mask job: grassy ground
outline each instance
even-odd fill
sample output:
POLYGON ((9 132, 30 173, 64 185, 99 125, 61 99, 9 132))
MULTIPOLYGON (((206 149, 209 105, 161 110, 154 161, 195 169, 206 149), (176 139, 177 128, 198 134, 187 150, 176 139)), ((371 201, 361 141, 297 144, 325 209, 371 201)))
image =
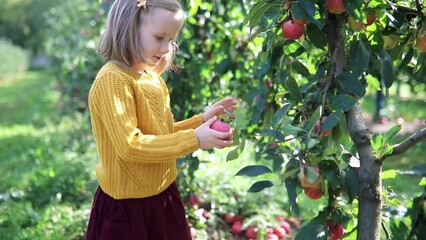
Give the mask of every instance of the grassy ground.
POLYGON ((43 127, 53 118, 57 118, 55 115, 55 104, 59 97, 59 93, 52 90, 52 79, 44 72, 29 72, 22 78, 18 80, 4 83, 0 87, 0 112, 4 113, 0 115, 0 137, 2 144, 0 144, 0 168, 2 172, 0 175, 0 192, 4 192, 8 188, 15 186, 23 179, 27 179, 29 174, 35 166, 38 152, 38 147, 43 138, 46 133, 43 127))
POLYGON ((93 176, 89 167, 96 155, 94 148, 91 144, 90 138, 86 139, 90 126, 83 114, 67 115, 61 115, 58 105, 60 98, 59 92, 55 90, 53 78, 47 73, 42 71, 29 72, 19 79, 4 83, 0 87, 0 152, 0 208, 2 213, 0 217, 0 239, 62 239, 67 235, 71 239, 81 239, 87 219, 94 187, 93 176))

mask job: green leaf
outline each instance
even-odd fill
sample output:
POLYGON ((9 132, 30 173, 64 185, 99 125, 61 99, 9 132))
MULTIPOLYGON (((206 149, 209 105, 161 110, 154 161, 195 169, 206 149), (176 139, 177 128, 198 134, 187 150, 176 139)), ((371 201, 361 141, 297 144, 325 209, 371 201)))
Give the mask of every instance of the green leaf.
POLYGON ((295 238, 295 240, 323 240, 327 239, 327 237, 325 231, 324 223, 317 221, 312 221, 302 227, 297 234, 295 238))
POLYGON ((226 58, 223 60, 215 66, 215 71, 218 73, 223 73, 227 71, 230 67, 231 63, 231 59, 230 58, 226 58))
POLYGON ((305 65, 304 65, 300 62, 296 60, 292 63, 292 68, 298 73, 306 77, 310 75, 309 71, 305 65))
POLYGON ((300 210, 297 202, 297 198, 296 187, 300 185, 298 178, 287 178, 285 181, 285 185, 289 199, 289 202, 292 208, 292 213, 293 211, 295 215, 298 216, 300 215, 300 210))
POLYGON ((349 197, 349 203, 352 203, 354 199, 358 196, 358 178, 355 172, 351 169, 347 169, 346 171, 344 184, 344 188, 349 197))
POLYGON ((371 143, 372 148, 375 150, 380 150, 383 146, 383 136, 380 134, 374 134, 370 141, 371 143))
POLYGON ((411 46, 410 48, 404 57, 402 62, 399 64, 398 69, 401 69, 407 66, 410 62, 414 55, 414 50, 411 46))
POLYGON ((292 7, 292 12, 293 10, 293 5, 295 5, 297 9, 300 3, 300 5, 304 11, 305 12, 304 16, 308 23, 313 23, 319 27, 319 28, 323 28, 325 24, 323 20, 319 20, 314 16, 317 14, 318 10, 316 6, 315 7, 315 2, 310 0, 299 0, 294 2, 299 4, 293 4, 292 7))
POLYGON ((379 53, 380 71, 381 78, 381 82, 385 85, 386 88, 390 88, 392 85, 394 80, 395 70, 393 63, 388 54, 384 49, 383 51, 379 53))
POLYGON ((272 120, 272 126, 276 126, 276 125, 281 123, 283 118, 283 116, 285 116, 290 108, 291 105, 287 103, 286 103, 279 109, 278 110, 275 114, 272 120))
POLYGON ((322 172, 322 174, 327 180, 329 185, 335 188, 339 187, 341 183, 339 175, 339 167, 335 161, 327 160, 322 160, 319 164, 319 166, 322 172))
POLYGON ((393 151, 393 146, 388 146, 384 148, 384 151, 382 148, 382 152, 380 157, 384 156, 385 155, 391 154, 393 151))
POLYGON ((339 123, 343 116, 343 112, 340 110, 336 110, 331 114, 329 115, 323 124, 321 128, 324 131, 331 129, 339 123))
POLYGON ((289 76, 287 79, 286 83, 286 87, 288 91, 295 101, 300 102, 302 98, 302 95, 299 86, 296 81, 293 77, 289 76))
POLYGON ((390 223, 390 233, 394 240, 395 239, 407 239, 408 235, 409 235, 411 226, 409 227, 404 223, 403 219, 399 219, 395 217, 392 217, 389 219, 390 223))
POLYGON ((306 166, 304 176, 305 174, 306 180, 310 183, 315 183, 318 179, 320 175, 315 169, 315 167, 311 166, 306 166))
POLYGON ((253 177, 251 176, 256 176, 272 172, 269 168, 263 165, 250 165, 252 166, 247 166, 242 169, 236 173, 236 176, 248 176, 253 177))
POLYGON ((289 123, 288 123, 284 125, 282 130, 285 134, 290 135, 296 135, 301 132, 304 132, 305 130, 301 128, 297 127, 294 126, 289 123))
POLYGON ((401 130, 402 126, 403 125, 399 124, 394 126, 384 134, 383 139, 383 143, 385 144, 389 142, 389 140, 390 140, 401 130))
POLYGON ((397 175, 397 171, 393 169, 385 171, 382 172, 382 179, 394 179, 397 175))
POLYGON ((356 104, 357 100, 357 99, 347 94, 341 94, 334 96, 331 100, 331 105, 334 107, 332 108, 343 110, 341 111, 346 112, 348 111, 356 104))
POLYGON ((360 76, 367 68, 369 64, 370 57, 370 53, 369 52, 362 41, 361 41, 356 40, 352 42, 350 49, 350 55, 349 60, 351 68, 353 72, 356 77, 360 76))
POLYGON ((308 136, 310 136, 312 132, 317 121, 319 120, 322 107, 318 107, 317 109, 311 117, 307 122, 307 123, 304 128, 308 134, 308 136))
POLYGON ((362 21, 362 15, 363 13, 361 9, 362 9, 363 1, 355 0, 345 0, 344 2, 345 8, 347 13, 352 16, 355 20, 362 21))
POLYGON ((274 186, 274 185, 271 181, 267 180, 262 180, 264 181, 259 181, 254 183, 249 189, 248 192, 253 192, 251 193, 259 192, 266 188, 268 188, 274 186))
POLYGON ((271 129, 267 129, 263 131, 263 134, 267 136, 274 137, 272 138, 279 140, 277 141, 281 141, 280 142, 285 140, 285 136, 284 135, 281 131, 271 129))
POLYGON ((229 152, 228 153, 226 157, 226 161, 231 161, 237 159, 239 156, 243 151, 245 147, 245 141, 246 140, 242 139, 238 146, 234 148, 234 149, 229 152))
POLYGON ((243 23, 245 26, 248 22, 250 27, 252 30, 254 26, 258 25, 258 23, 260 19, 264 14, 272 5, 271 3, 270 5, 270 0, 265 0, 258 2, 250 11, 246 18, 244 19, 243 23))
POLYGON ((306 29, 307 36, 311 43, 317 48, 325 50, 325 49, 327 45, 327 41, 325 33, 316 25, 312 24, 308 24, 307 26, 306 24, 307 31, 306 29))
POLYGON ((420 181, 418 185, 421 186, 426 186, 426 179, 424 176, 420 181))
POLYGON ((351 73, 347 72, 343 72, 338 75, 336 80, 342 89, 346 92, 355 94, 355 96, 359 99, 363 97, 365 93, 365 86, 359 81, 358 77, 351 73))
POLYGON ((280 177, 282 182, 283 182, 288 178, 293 176, 298 172, 301 170, 298 168, 294 168, 292 169, 286 169, 286 170, 283 174, 282 173, 280 177))

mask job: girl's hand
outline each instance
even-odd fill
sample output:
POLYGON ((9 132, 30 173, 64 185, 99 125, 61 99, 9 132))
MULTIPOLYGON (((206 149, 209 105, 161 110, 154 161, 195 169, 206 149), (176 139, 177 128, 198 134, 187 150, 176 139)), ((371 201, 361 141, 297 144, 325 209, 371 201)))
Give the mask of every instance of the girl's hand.
POLYGON ((199 143, 199 148, 202 149, 206 149, 217 148, 221 149, 227 147, 229 147, 232 143, 232 141, 229 141, 223 140, 232 136, 232 133, 226 132, 228 133, 220 132, 210 128, 211 124, 216 120, 217 120, 217 116, 214 116, 206 121, 206 122, 194 130, 199 143))
POLYGON ((237 101, 231 97, 227 97, 213 104, 213 105, 206 109, 206 110, 202 116, 203 122, 205 122, 215 116, 220 116, 228 112, 236 110, 238 108, 236 107, 237 101))

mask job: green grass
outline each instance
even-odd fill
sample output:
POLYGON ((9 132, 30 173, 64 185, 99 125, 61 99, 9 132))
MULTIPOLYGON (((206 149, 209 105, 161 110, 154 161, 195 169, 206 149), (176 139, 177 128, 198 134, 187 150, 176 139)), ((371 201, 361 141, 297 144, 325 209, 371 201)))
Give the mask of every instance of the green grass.
POLYGON ((48 122, 55 118, 55 105, 59 98, 59 93, 51 90, 53 82, 46 72, 40 71, 28 73, 18 80, 5 83, 0 86, 0 110, 3 114, 0 115, 0 169, 2 169, 2 174, 0 174, 0 192, 17 185, 22 180, 28 178, 34 168, 41 159, 42 153, 39 147, 42 143, 47 133, 43 127, 48 122))
POLYGON ((0 121, 0 208, 3 212, 0 216, 0 239, 59 239, 66 235, 72 239, 82 239, 94 191, 97 186, 93 171, 97 156, 93 140, 91 136, 90 123, 87 114, 76 112, 67 115, 59 107, 62 102, 60 93, 56 90, 54 78, 44 71, 34 71, 26 73, 21 79, 4 83, 0 86, 0 121))
POLYGON ((59 98, 59 91, 54 91, 52 78, 47 72, 39 71, 27 72, 23 77, 15 81, 7 82, 0 86, 0 111, 5 114, 0 114, 0 126, 3 128, 15 125, 41 125, 47 120, 55 117, 55 106, 59 98))

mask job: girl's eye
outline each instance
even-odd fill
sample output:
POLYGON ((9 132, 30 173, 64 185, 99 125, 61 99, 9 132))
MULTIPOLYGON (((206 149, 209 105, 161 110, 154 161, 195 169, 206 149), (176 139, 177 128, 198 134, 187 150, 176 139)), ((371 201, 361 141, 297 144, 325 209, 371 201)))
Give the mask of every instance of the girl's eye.
POLYGON ((163 37, 156 37, 158 41, 159 40, 163 40, 163 37))

